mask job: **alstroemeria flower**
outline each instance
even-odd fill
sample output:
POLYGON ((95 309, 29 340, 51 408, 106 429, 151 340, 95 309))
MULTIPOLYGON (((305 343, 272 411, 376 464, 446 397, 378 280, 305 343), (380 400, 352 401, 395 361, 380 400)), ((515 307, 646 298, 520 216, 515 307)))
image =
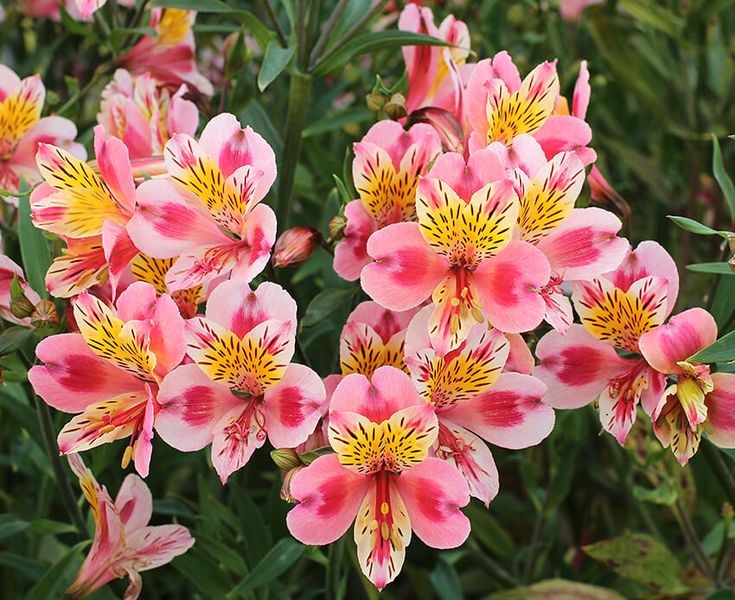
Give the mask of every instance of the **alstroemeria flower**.
POLYGON ((128 51, 116 61, 117 65, 135 74, 149 73, 160 85, 170 87, 172 92, 179 89, 182 84, 187 84, 191 93, 198 93, 207 96, 212 96, 214 92, 212 85, 197 69, 195 43, 192 27, 197 12, 173 8, 154 8, 151 12, 150 27, 155 30, 155 35, 145 35, 128 51))
POLYGON ((574 22, 580 19, 584 9, 592 5, 601 4, 605 0, 560 0, 559 5, 560 14, 565 21, 574 22))
POLYGON ((121 139, 126 145, 133 159, 162 154, 166 143, 174 133, 194 134, 198 125, 198 111, 195 104, 183 98, 187 88, 183 85, 172 96, 166 88, 159 88, 149 72, 134 76, 124 69, 117 69, 113 79, 102 92, 102 100, 97 118, 107 133, 121 139))
POLYGON ((340 366, 342 374, 360 373, 370 378, 374 371, 381 366, 389 365, 408 372, 404 359, 404 344, 407 326, 417 311, 413 310, 398 312, 385 309, 373 301, 366 301, 357 306, 349 316, 340 336, 340 366))
POLYGON ((275 239, 276 219, 271 208, 260 203, 275 180, 276 166, 274 153, 266 141, 249 127, 242 129, 235 115, 223 113, 211 120, 204 129, 198 142, 186 134, 175 134, 164 148, 168 177, 144 181, 137 189, 137 210, 126 228, 136 247, 149 256, 162 259, 178 258, 165 277, 169 291, 189 289, 229 274, 249 282, 266 266, 275 239))
POLYGON ((406 341, 406 361, 417 389, 424 400, 434 405, 439 425, 435 455, 454 464, 465 478, 473 495, 488 505, 498 492, 498 473, 491 453, 483 440, 504 448, 518 449, 537 445, 551 433, 555 419, 553 409, 541 401, 547 386, 531 375, 502 371, 510 352, 510 343, 502 333, 483 324, 476 324, 460 347, 443 355, 433 348, 427 331, 432 309, 428 306, 416 315, 409 326, 406 341))
POLYGON ((4 255, 0 255, 0 317, 5 320, 20 325, 31 328, 30 317, 20 318, 15 317, 11 311, 11 286, 14 279, 17 275, 22 291, 31 303, 35 306, 40 302, 40 297, 28 284, 25 279, 23 269, 11 259, 4 255))
POLYGON ((629 253, 616 270, 588 282, 575 283, 572 298, 583 325, 571 325, 564 336, 553 330, 541 338, 535 350, 540 363, 534 372, 549 388, 544 400, 554 408, 567 409, 582 407, 599 397, 600 418, 603 428, 623 444, 636 418, 637 407, 640 402, 647 414, 652 414, 663 391, 664 377, 652 368, 640 354, 639 341, 644 334, 661 326, 673 308, 678 292, 678 275, 674 261, 660 245, 652 241, 645 241, 629 253), (633 353, 633 357, 622 357, 617 351, 633 353))
POLYGON ((28 376, 37 394, 51 406, 63 412, 78 413, 60 432, 58 438, 59 449, 64 454, 84 451, 120 439, 131 438, 122 459, 124 469, 133 458, 137 472, 147 477, 151 457, 153 432, 159 407, 156 398, 159 384, 166 374, 182 362, 186 351, 183 320, 176 305, 169 296, 157 296, 155 289, 147 283, 135 283, 120 295, 114 308, 107 305, 87 292, 81 293, 74 302, 74 317, 80 332, 56 335, 43 340, 36 348, 36 355, 45 365, 32 367, 28 376))
POLYGON ((86 159, 86 153, 82 145, 74 142, 77 132, 76 126, 70 120, 57 116, 41 117, 45 98, 45 88, 39 76, 34 75, 21 80, 13 71, 0 63, 0 188, 10 192, 18 192, 21 178, 28 184, 37 182, 40 178, 35 159, 37 146, 41 143, 47 143, 59 146, 78 159, 86 159))
POLYGON ((451 80, 457 76, 456 71, 466 62, 470 48, 470 38, 467 25, 452 15, 447 15, 437 29, 431 9, 408 3, 401 13, 398 24, 399 30, 429 35, 452 44, 454 47, 428 46, 404 46, 402 50, 408 73, 408 94, 406 108, 409 113, 426 106, 440 107, 459 114, 461 107, 457 97, 457 84, 451 80))
POLYGON ((539 290, 549 283, 550 267, 544 255, 528 242, 512 239, 520 204, 509 179, 498 179, 496 173, 505 173, 497 157, 487 150, 472 155, 466 165, 461 155, 452 153, 442 155, 437 161, 439 167, 420 182, 417 189, 416 204, 419 222, 394 224, 376 232, 369 239, 367 249, 374 261, 362 270, 362 288, 379 304, 392 310, 405 310, 418 306, 431 296, 435 307, 430 323, 433 344, 441 353, 457 347, 467 336, 474 323, 487 321, 502 331, 516 333, 534 329, 543 319, 546 306, 539 290))
POLYGON ((708 365, 692 361, 691 357, 717 340, 717 325, 711 314, 700 308, 692 308, 672 317, 668 323, 641 336, 639 343, 641 353, 652 367, 663 374, 674 377, 676 381, 665 390, 652 413, 653 431, 664 447, 670 447, 679 462, 683 465, 697 452, 702 434, 706 432, 710 440, 720 447, 735 448, 735 373, 711 373, 708 365))
POLYGON ((419 179, 427 173, 429 164, 441 151, 441 141, 431 126, 419 123, 406 130, 397 122, 385 120, 374 124, 361 141, 354 145, 355 158, 352 168, 354 182, 359 198, 347 204, 344 213, 348 221, 344 233, 344 239, 335 247, 334 269, 343 279, 354 280, 359 278, 361 269, 371 261, 366 251, 367 240, 373 232, 394 223, 416 220, 415 194, 419 179))
POLYGON ((324 545, 339 539, 354 521, 354 536, 361 570, 378 589, 382 589, 400 573, 413 530, 424 543, 435 548, 452 548, 464 543, 470 531, 470 523, 459 509, 470 501, 467 485, 458 471, 447 462, 427 455, 437 436, 438 425, 433 406, 421 400, 407 374, 387 365, 376 370, 371 379, 359 374, 348 375, 338 385, 332 397, 329 416, 329 442, 336 454, 322 456, 296 474, 291 481, 290 493, 299 504, 288 513, 287 522, 291 534, 305 544, 324 545))
POLYGON ((169 374, 162 383, 159 400, 162 407, 158 416, 157 431, 166 442, 181 451, 195 451, 211 444, 212 462, 222 482, 248 462, 253 452, 264 444, 267 437, 275 448, 294 447, 304 442, 313 431, 321 416, 326 393, 321 378, 308 367, 290 362, 295 349, 296 303, 279 285, 265 282, 253 292, 243 280, 231 280, 217 286, 207 302, 206 317, 195 317, 187 322, 188 354, 195 364, 182 365, 169 374))
MULTIPOLYGON (((68 248, 55 260, 46 277, 46 285, 50 292, 57 297, 68 297, 107 281, 108 273, 104 246, 109 244, 114 233, 125 225, 131 217, 135 208, 135 186, 127 148, 122 141, 114 137, 106 137, 102 126, 96 126, 95 133, 96 169, 59 147, 48 144, 40 144, 36 156, 37 163, 45 182, 33 191, 30 197, 33 222, 38 228, 57 234, 67 241, 68 248)), ((126 253, 133 247, 127 236, 124 243, 119 244, 118 252, 126 253)))
POLYGON ((545 320, 562 334, 571 325, 573 318, 571 302, 564 294, 561 287, 564 282, 590 280, 602 273, 610 272, 620 264, 629 248, 628 240, 616 236, 623 224, 613 213, 597 208, 573 208, 585 180, 584 165, 573 152, 562 152, 547 160, 540 144, 529 134, 517 135, 510 146, 495 142, 487 148, 496 153, 507 169, 512 169, 511 175, 520 203, 518 229, 520 239, 535 245, 548 259, 552 269, 551 281, 542 291, 546 306, 545 320))
POLYGON ((521 81, 519 73, 507 52, 501 51, 492 58, 477 62, 469 77, 465 94, 464 104, 470 132, 470 151, 485 147, 495 141, 509 145, 517 135, 525 133, 533 136, 541 145, 548 159, 563 151, 574 151, 585 165, 594 161, 596 156, 593 150, 587 147, 592 135, 590 128, 584 120, 589 99, 589 76, 584 62, 580 69, 580 77, 575 90, 572 114, 568 114, 566 100, 560 95, 559 82, 555 62, 545 62, 539 65, 521 81))
POLYGON ((140 594, 142 587, 141 572, 162 566, 188 550, 196 542, 186 527, 174 524, 155 526, 148 525, 152 515, 152 498, 149 488, 136 474, 130 474, 124 479, 114 503, 105 486, 99 484, 78 454, 71 454, 68 458, 70 466, 76 475, 94 518, 95 528, 92 546, 78 573, 65 594, 65 598, 83 599, 112 580, 128 576, 129 585, 124 595, 125 600, 136 600, 140 594))

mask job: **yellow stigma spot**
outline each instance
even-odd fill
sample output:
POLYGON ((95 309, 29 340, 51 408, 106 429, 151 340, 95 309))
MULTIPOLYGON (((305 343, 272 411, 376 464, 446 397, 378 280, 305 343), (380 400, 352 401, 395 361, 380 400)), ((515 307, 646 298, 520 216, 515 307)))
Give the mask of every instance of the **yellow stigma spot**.
POLYGON ((382 514, 385 515, 387 515, 389 513, 390 509, 389 505, 387 502, 383 502, 381 505, 380 509, 382 514))
MULTIPOLYGON (((460 300, 457 298, 455 297, 450 300, 450 304, 454 307, 456 307, 460 305, 460 300)), ((466 296, 466 288, 462 291, 465 292, 462 297, 466 296)))

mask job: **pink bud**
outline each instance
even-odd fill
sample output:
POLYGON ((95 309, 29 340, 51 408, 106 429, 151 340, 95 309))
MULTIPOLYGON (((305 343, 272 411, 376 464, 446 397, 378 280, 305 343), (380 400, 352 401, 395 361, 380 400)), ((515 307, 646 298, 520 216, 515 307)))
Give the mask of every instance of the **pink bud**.
POLYGON ((298 226, 287 230, 276 240, 272 261, 273 266, 277 268, 291 267, 295 267, 301 264, 310 258, 322 238, 321 233, 314 228, 310 227, 298 226))

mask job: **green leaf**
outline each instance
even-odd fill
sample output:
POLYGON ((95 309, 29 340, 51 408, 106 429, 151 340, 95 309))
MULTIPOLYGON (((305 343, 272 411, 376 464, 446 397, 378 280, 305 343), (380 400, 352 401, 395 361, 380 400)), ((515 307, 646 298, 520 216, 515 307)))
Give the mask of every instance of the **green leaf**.
POLYGON ((501 558, 511 559, 516 553, 516 551, 513 539, 486 507, 483 507, 474 502, 466 507, 465 512, 472 524, 471 535, 479 540, 483 546, 492 554, 494 554, 501 558))
POLYGON ((36 581, 42 577, 46 570, 46 566, 41 561, 9 552, 0 552, 0 566, 9 568, 21 574, 32 581, 36 581))
POLYGON ((620 6, 638 20, 647 24, 654 28, 667 34, 672 37, 676 37, 681 32, 685 25, 685 20, 674 14, 666 8, 646 0, 620 0, 619 5, 620 6))
POLYGON ((735 274, 728 263, 720 262, 715 262, 713 263, 696 263, 685 266, 689 270, 695 272, 709 273, 723 275, 731 275, 735 274))
POLYGON ((678 594, 686 592, 688 588, 683 584, 679 576, 680 566, 674 555, 661 542, 646 534, 627 532, 621 536, 582 547, 583 551, 592 558, 602 563, 622 577, 637 582, 656 594, 678 594))
POLYGON ((345 205, 354 199, 350 194, 344 182, 335 174, 332 174, 343 205, 345 205))
POLYGON ((237 10, 221 0, 152 0, 151 7, 174 8, 198 11, 198 12, 225 13, 236 12, 237 10))
POLYGON ((416 33, 394 30, 366 33, 356 37, 342 46, 337 48, 321 61, 317 65, 314 71, 314 76, 322 76, 341 68, 357 56, 381 50, 417 45, 452 46, 452 44, 431 36, 416 33))
POLYGON ((18 234, 25 275, 30 286, 43 298, 47 298, 48 294, 45 285, 45 275, 52 261, 52 256, 48 241, 44 236, 42 231, 34 226, 31 219, 31 213, 28 194, 19 198, 18 217, 18 234))
POLYGON ((200 532, 196 533, 196 542, 199 548, 205 552, 215 560, 223 565, 230 571, 241 577, 248 572, 247 565, 241 554, 232 548, 225 545, 215 539, 200 532))
POLYGON ((227 594, 227 598, 233 598, 257 589, 271 582, 282 574, 303 554, 307 547, 290 538, 284 538, 278 541, 275 545, 240 583, 227 594))
POLYGON ((264 25, 256 15, 249 11, 241 11, 237 14, 237 18, 245 25, 249 32, 253 37, 263 53, 274 36, 273 32, 264 25))
POLYGON ((728 240, 729 233, 725 231, 721 231, 715 230, 695 220, 686 217, 671 215, 667 215, 667 217, 683 230, 688 232, 700 235, 719 235, 728 240))
POLYGON ((667 482, 663 482, 661 485, 653 489, 646 488, 638 485, 634 485, 632 491, 634 497, 638 500, 655 504, 670 506, 674 504, 678 497, 677 491, 667 482))
POLYGON ((289 63, 295 52, 295 47, 286 48, 282 48, 278 42, 271 41, 266 48, 265 53, 257 80, 258 89, 262 92, 276 79, 289 63))
POLYGON ((64 580, 70 567, 77 558, 82 549, 88 545, 91 541, 85 540, 75 545, 45 573, 42 577, 25 596, 26 600, 50 600, 58 597, 58 589, 64 580))
POLYGON ((210 556, 195 546, 189 552, 174 559, 171 564, 178 571, 188 580, 207 598, 223 598, 227 592, 229 586, 224 573, 220 572, 210 556))
POLYGON ((435 567, 429 574, 429 578, 440 600, 462 600, 463 597, 459 578, 454 567, 447 562, 443 557, 440 557, 435 567))
POLYGON ((10 537, 26 530, 30 527, 30 523, 21 519, 16 518, 12 515, 0 515, 0 540, 10 537))
POLYGON ((720 146, 716 136, 712 133, 713 147, 713 174, 721 189, 729 210, 730 218, 735 220, 735 185, 730 177, 725 170, 720 146))
POLYGON ((350 107, 338 113, 331 114, 320 120, 313 123, 302 130, 302 137, 305 138, 330 132, 341 128, 347 125, 365 122, 373 118, 374 114, 365 107, 357 106, 359 107, 350 107))
POLYGON ((701 350, 687 360, 694 362, 705 363, 726 362, 735 360, 735 331, 732 331, 719 339, 709 346, 701 350))
POLYGON ((532 585, 517 588, 492 594, 493 600, 624 600, 623 596, 614 591, 595 586, 559 579, 550 579, 532 585))
POLYGON ((351 300, 355 293, 356 288, 337 288, 327 289, 320 292, 313 298, 307 307, 301 322, 301 327, 309 327, 315 325, 320 322, 343 306, 351 300))
POLYGON ((21 326, 12 326, 0 333, 0 356, 5 356, 14 352, 23 346, 32 336, 32 330, 21 326))

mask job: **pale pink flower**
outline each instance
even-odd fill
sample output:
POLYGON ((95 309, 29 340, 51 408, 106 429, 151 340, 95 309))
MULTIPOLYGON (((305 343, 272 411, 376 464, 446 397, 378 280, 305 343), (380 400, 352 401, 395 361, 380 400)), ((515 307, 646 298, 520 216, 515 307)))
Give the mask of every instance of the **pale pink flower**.
POLYGON ((21 80, 13 71, 0 63, 0 188, 12 192, 18 192, 21 178, 28 184, 36 183, 40 178, 35 159, 37 147, 41 143, 53 144, 61 147, 75 157, 82 159, 86 158, 84 147, 73 141, 77 134, 76 126, 70 120, 57 116, 41 117, 45 98, 45 88, 39 76, 34 75, 21 80))
POLYGON ((361 269, 371 261, 366 251, 367 240, 372 233, 390 224, 416 220, 415 194, 419 179, 427 173, 429 164, 441 151, 441 141, 431 126, 419 123, 405 130, 397 122, 385 120, 374 124, 361 141, 354 145, 355 159, 352 166, 353 179, 359 198, 347 204, 344 212, 347 222, 343 240, 335 247, 334 269, 343 279, 354 280, 359 278, 361 269))
POLYGON ((650 366, 642 355, 639 341, 644 334, 661 326, 673 308, 678 292, 678 275, 674 261, 660 245, 652 241, 641 242, 635 251, 630 251, 616 270, 586 282, 575 282, 572 298, 582 324, 570 326, 564 336, 553 330, 540 339, 535 352, 541 363, 533 373, 549 387, 543 400, 555 408, 568 409, 582 407, 599 397, 600 418, 603 428, 614 436, 620 444, 624 442, 635 420, 639 402, 649 416, 654 411, 663 391, 664 377, 650 366), (631 353, 632 357, 622 357, 615 350, 631 353))
POLYGON ((157 422, 157 431, 166 442, 181 451, 195 451, 211 444, 212 462, 223 483, 236 471, 246 464, 255 450, 263 445, 267 437, 275 448, 294 447, 306 441, 321 417, 326 392, 320 377, 308 367, 290 362, 295 348, 296 320, 296 303, 280 286, 266 281, 252 292, 245 281, 233 279, 217 286, 208 300, 205 317, 195 317, 187 322, 188 355, 195 363, 182 365, 170 373, 162 383, 159 399, 161 407, 157 422))
POLYGON ((198 141, 185 134, 175 134, 165 147, 165 158, 168 176, 144 181, 136 191, 137 208, 126 229, 136 247, 148 256, 160 259, 177 259, 165 276, 169 291, 189 289, 228 275, 250 281, 266 267, 276 234, 276 219, 273 210, 261 202, 275 180, 276 166, 274 153, 266 141, 249 127, 242 129, 235 115, 223 113, 211 120, 204 129, 198 141))
POLYGON ((143 158, 162 154, 164 146, 174 133, 193 135, 197 129, 199 116, 195 104, 184 98, 186 87, 182 85, 172 96, 166 88, 159 88, 149 73, 134 76, 124 69, 117 69, 113 79, 103 90, 98 121, 104 128, 107 134, 121 139, 129 149, 131 159, 143 158))
POLYGON ((74 317, 80 332, 55 335, 45 339, 36 347, 36 356, 45 364, 32 367, 27 375, 36 392, 46 403, 60 411, 77 414, 60 432, 58 438, 59 449, 64 454, 83 451, 118 439, 131 438, 122 460, 124 469, 133 458, 137 470, 144 478, 148 473, 152 450, 152 438, 159 406, 156 397, 161 380, 184 359, 186 349, 183 320, 176 305, 168 295, 157 297, 155 289, 148 284, 140 282, 131 286, 119 296, 115 307, 109 306, 87 292, 82 292, 74 301, 74 317))
POLYGON ((438 423, 433 407, 418 396, 409 377, 392 366, 378 368, 370 379, 360 374, 347 375, 337 386, 332 397, 329 416, 329 442, 335 453, 322 456, 292 477, 289 494, 300 503, 288 513, 287 523, 292 535, 305 544, 322 545, 334 542, 343 535, 354 521, 354 535, 359 563, 363 572, 378 589, 382 589, 399 574, 413 530, 426 545, 437 548, 452 548, 464 543, 470 531, 470 522, 459 509, 469 502, 468 486, 458 471, 447 462, 427 455, 437 437, 438 423))
POLYGON ((130 582, 124 596, 125 600, 136 600, 142 589, 142 579, 140 573, 166 564, 189 549, 196 542, 185 526, 172 524, 156 526, 148 525, 152 515, 152 498, 149 488, 137 475, 131 474, 124 479, 114 503, 105 486, 99 484, 78 454, 70 454, 69 464, 76 475, 93 516, 95 525, 94 538, 90 551, 64 597, 83 599, 110 581, 127 576, 130 582))

